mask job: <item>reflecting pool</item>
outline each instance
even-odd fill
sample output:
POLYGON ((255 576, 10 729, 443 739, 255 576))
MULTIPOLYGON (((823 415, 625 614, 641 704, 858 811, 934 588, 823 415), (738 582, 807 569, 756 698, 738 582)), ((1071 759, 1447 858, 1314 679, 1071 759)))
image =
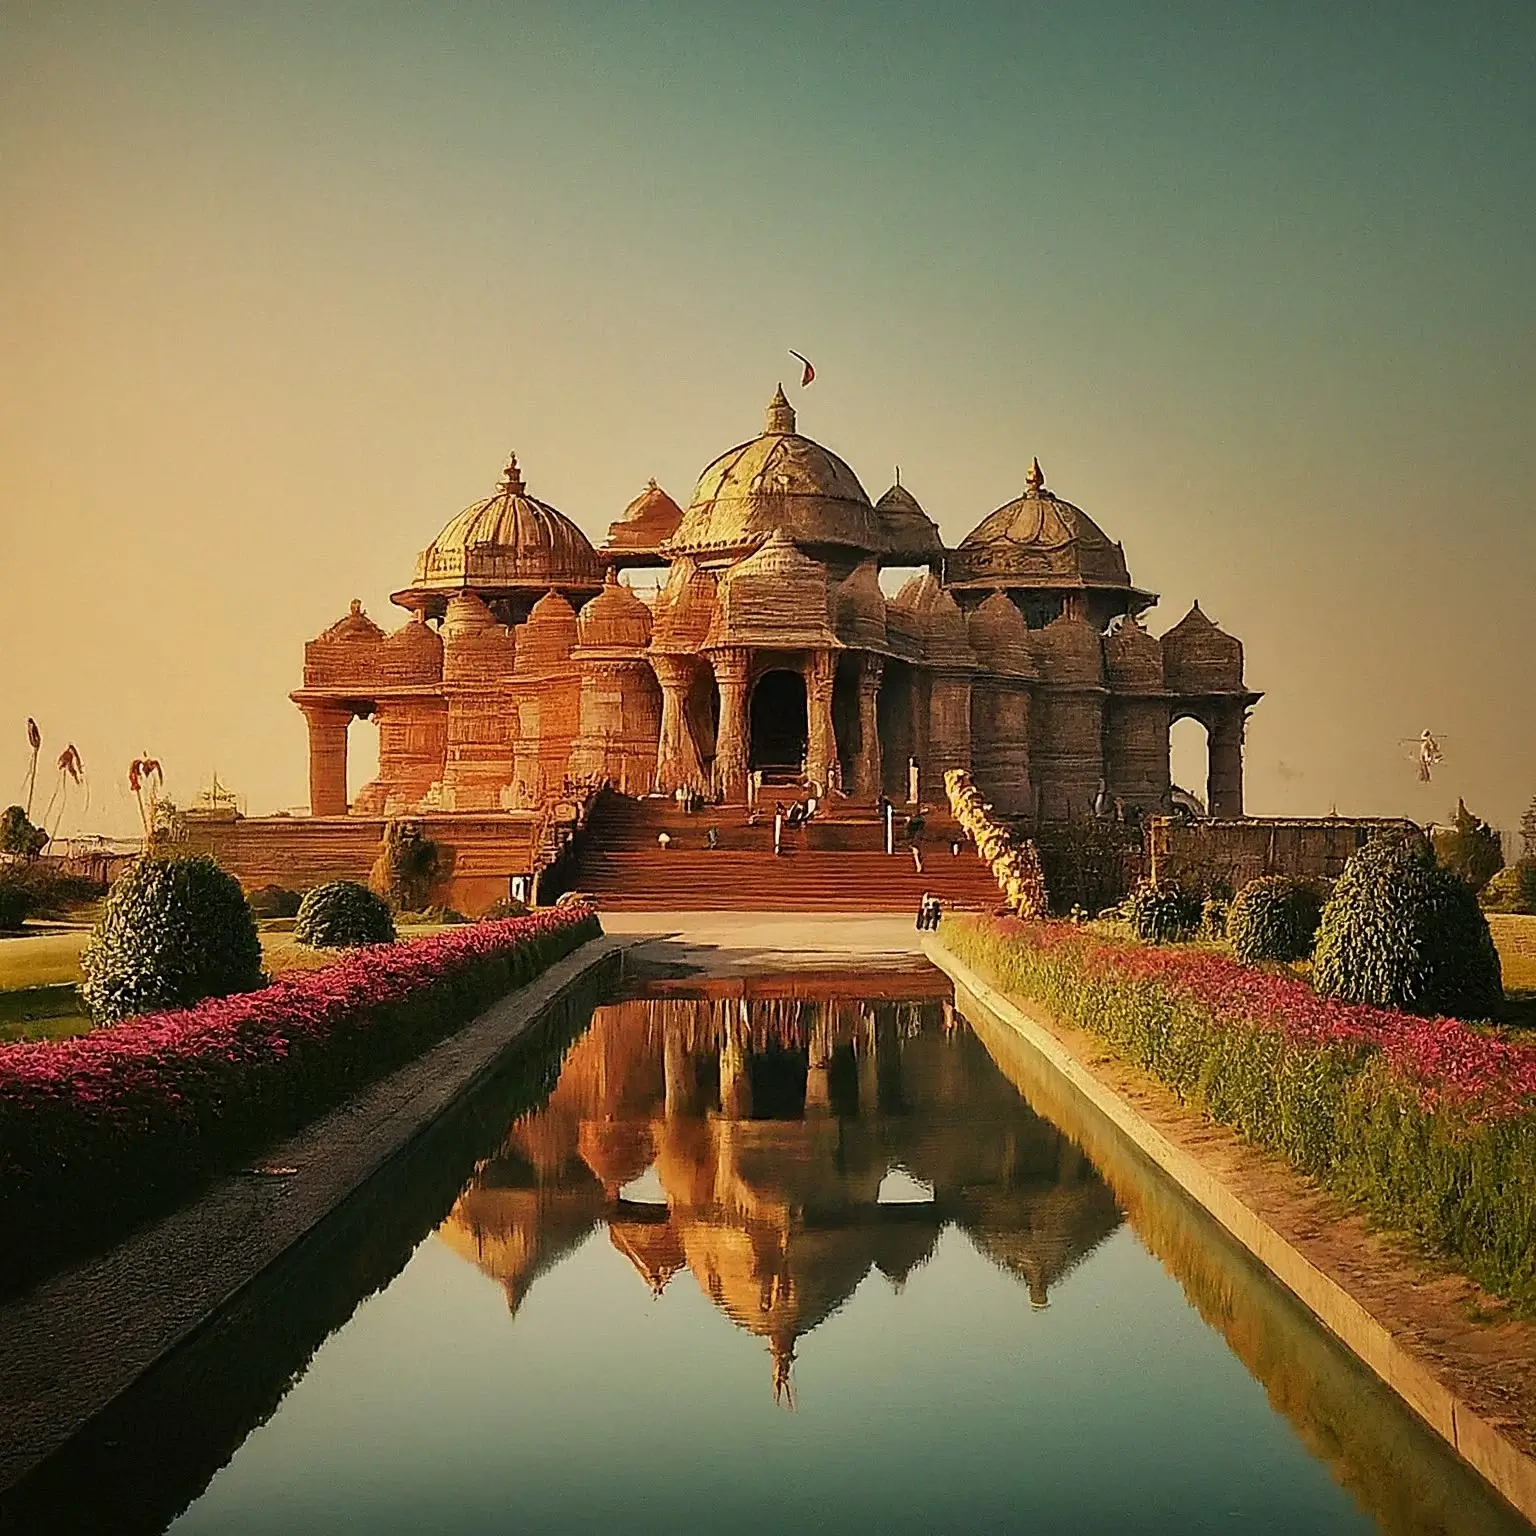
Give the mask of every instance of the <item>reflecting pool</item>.
POLYGON ((904 980, 905 997, 850 979, 809 990, 790 976, 671 987, 597 1008, 579 1039, 547 1041, 543 1078, 494 1091, 424 1164, 382 1183, 282 1299, 267 1298, 161 1393, 156 1414, 215 1424, 202 1451, 181 1450, 187 1487, 153 1523, 183 1533, 600 1531, 1187 1532, 1503 1531, 1524 1527, 1012 1037, 956 1014, 935 974, 904 980))

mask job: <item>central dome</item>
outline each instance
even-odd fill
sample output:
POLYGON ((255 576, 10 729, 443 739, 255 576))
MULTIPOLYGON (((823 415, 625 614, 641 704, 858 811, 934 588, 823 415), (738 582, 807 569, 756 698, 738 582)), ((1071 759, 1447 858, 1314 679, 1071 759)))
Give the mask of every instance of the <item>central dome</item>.
POLYGON ((867 553, 883 553, 884 543, 878 518, 863 487, 849 466, 826 448, 796 432, 795 414, 780 388, 769 405, 764 433, 720 456, 703 471, 683 520, 666 547, 672 552, 723 553, 754 545, 776 532, 799 547, 837 546, 867 553))

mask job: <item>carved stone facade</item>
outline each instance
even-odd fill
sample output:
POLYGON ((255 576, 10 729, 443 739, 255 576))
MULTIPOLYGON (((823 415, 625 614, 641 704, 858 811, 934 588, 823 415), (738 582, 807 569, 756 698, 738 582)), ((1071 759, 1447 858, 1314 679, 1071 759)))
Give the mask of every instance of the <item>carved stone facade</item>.
POLYGON ((1139 622, 1156 596, 1133 585, 1123 551, 1084 512, 1050 492, 1035 460, 1022 495, 990 514, 952 551, 909 490, 897 483, 873 504, 848 464, 801 433, 781 389, 768 407, 766 430, 707 465, 685 510, 651 481, 596 549, 569 518, 529 495, 514 458, 495 494, 455 517, 417 559, 412 586, 394 595, 411 619, 387 635, 358 606, 306 647, 303 687, 292 696, 308 721, 313 816, 532 811, 558 797, 568 779, 607 779, 629 795, 689 788, 734 804, 748 799, 756 775, 857 797, 908 799, 915 765, 919 799, 936 800, 947 768, 970 768, 983 792, 1006 814, 1043 819, 1170 809, 1169 732, 1178 719, 1197 718, 1209 734, 1211 815, 1241 817, 1243 721, 1258 697, 1244 685, 1242 646, 1196 607, 1159 640, 1139 622), (379 777, 347 804, 346 726, 356 716, 374 717, 380 729, 379 777), (666 571, 654 603, 642 602, 617 576, 648 565, 666 571), (917 568, 892 597, 882 587, 882 571, 917 568))

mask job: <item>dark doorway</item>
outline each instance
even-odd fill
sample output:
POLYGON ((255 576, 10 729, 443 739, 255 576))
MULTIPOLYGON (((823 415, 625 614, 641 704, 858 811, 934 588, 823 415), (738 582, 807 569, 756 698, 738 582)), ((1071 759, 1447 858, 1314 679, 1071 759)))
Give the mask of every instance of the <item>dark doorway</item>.
POLYGON ((806 755, 808 739, 808 719, 804 680, 799 673, 786 670, 775 670, 764 673, 753 690, 750 713, 750 767, 755 768, 799 771, 806 755))

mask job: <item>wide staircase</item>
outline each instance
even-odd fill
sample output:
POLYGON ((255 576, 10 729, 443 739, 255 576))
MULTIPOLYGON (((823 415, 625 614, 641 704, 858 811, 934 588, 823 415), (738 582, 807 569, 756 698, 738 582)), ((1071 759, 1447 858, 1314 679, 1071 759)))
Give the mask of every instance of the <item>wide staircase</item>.
POLYGON ((779 856, 773 852, 773 801, 769 798, 754 826, 745 807, 706 806, 689 815, 668 798, 633 799, 606 791, 594 807, 564 886, 590 895, 602 910, 724 910, 862 912, 914 912, 925 890, 948 906, 991 911, 1000 898, 991 872, 945 810, 926 810, 918 843, 924 868, 918 873, 906 838, 907 813, 898 808, 895 818, 895 853, 886 855, 882 823, 875 807, 840 804, 797 828, 785 828, 779 856), (709 829, 714 828, 718 845, 709 848, 709 829))

